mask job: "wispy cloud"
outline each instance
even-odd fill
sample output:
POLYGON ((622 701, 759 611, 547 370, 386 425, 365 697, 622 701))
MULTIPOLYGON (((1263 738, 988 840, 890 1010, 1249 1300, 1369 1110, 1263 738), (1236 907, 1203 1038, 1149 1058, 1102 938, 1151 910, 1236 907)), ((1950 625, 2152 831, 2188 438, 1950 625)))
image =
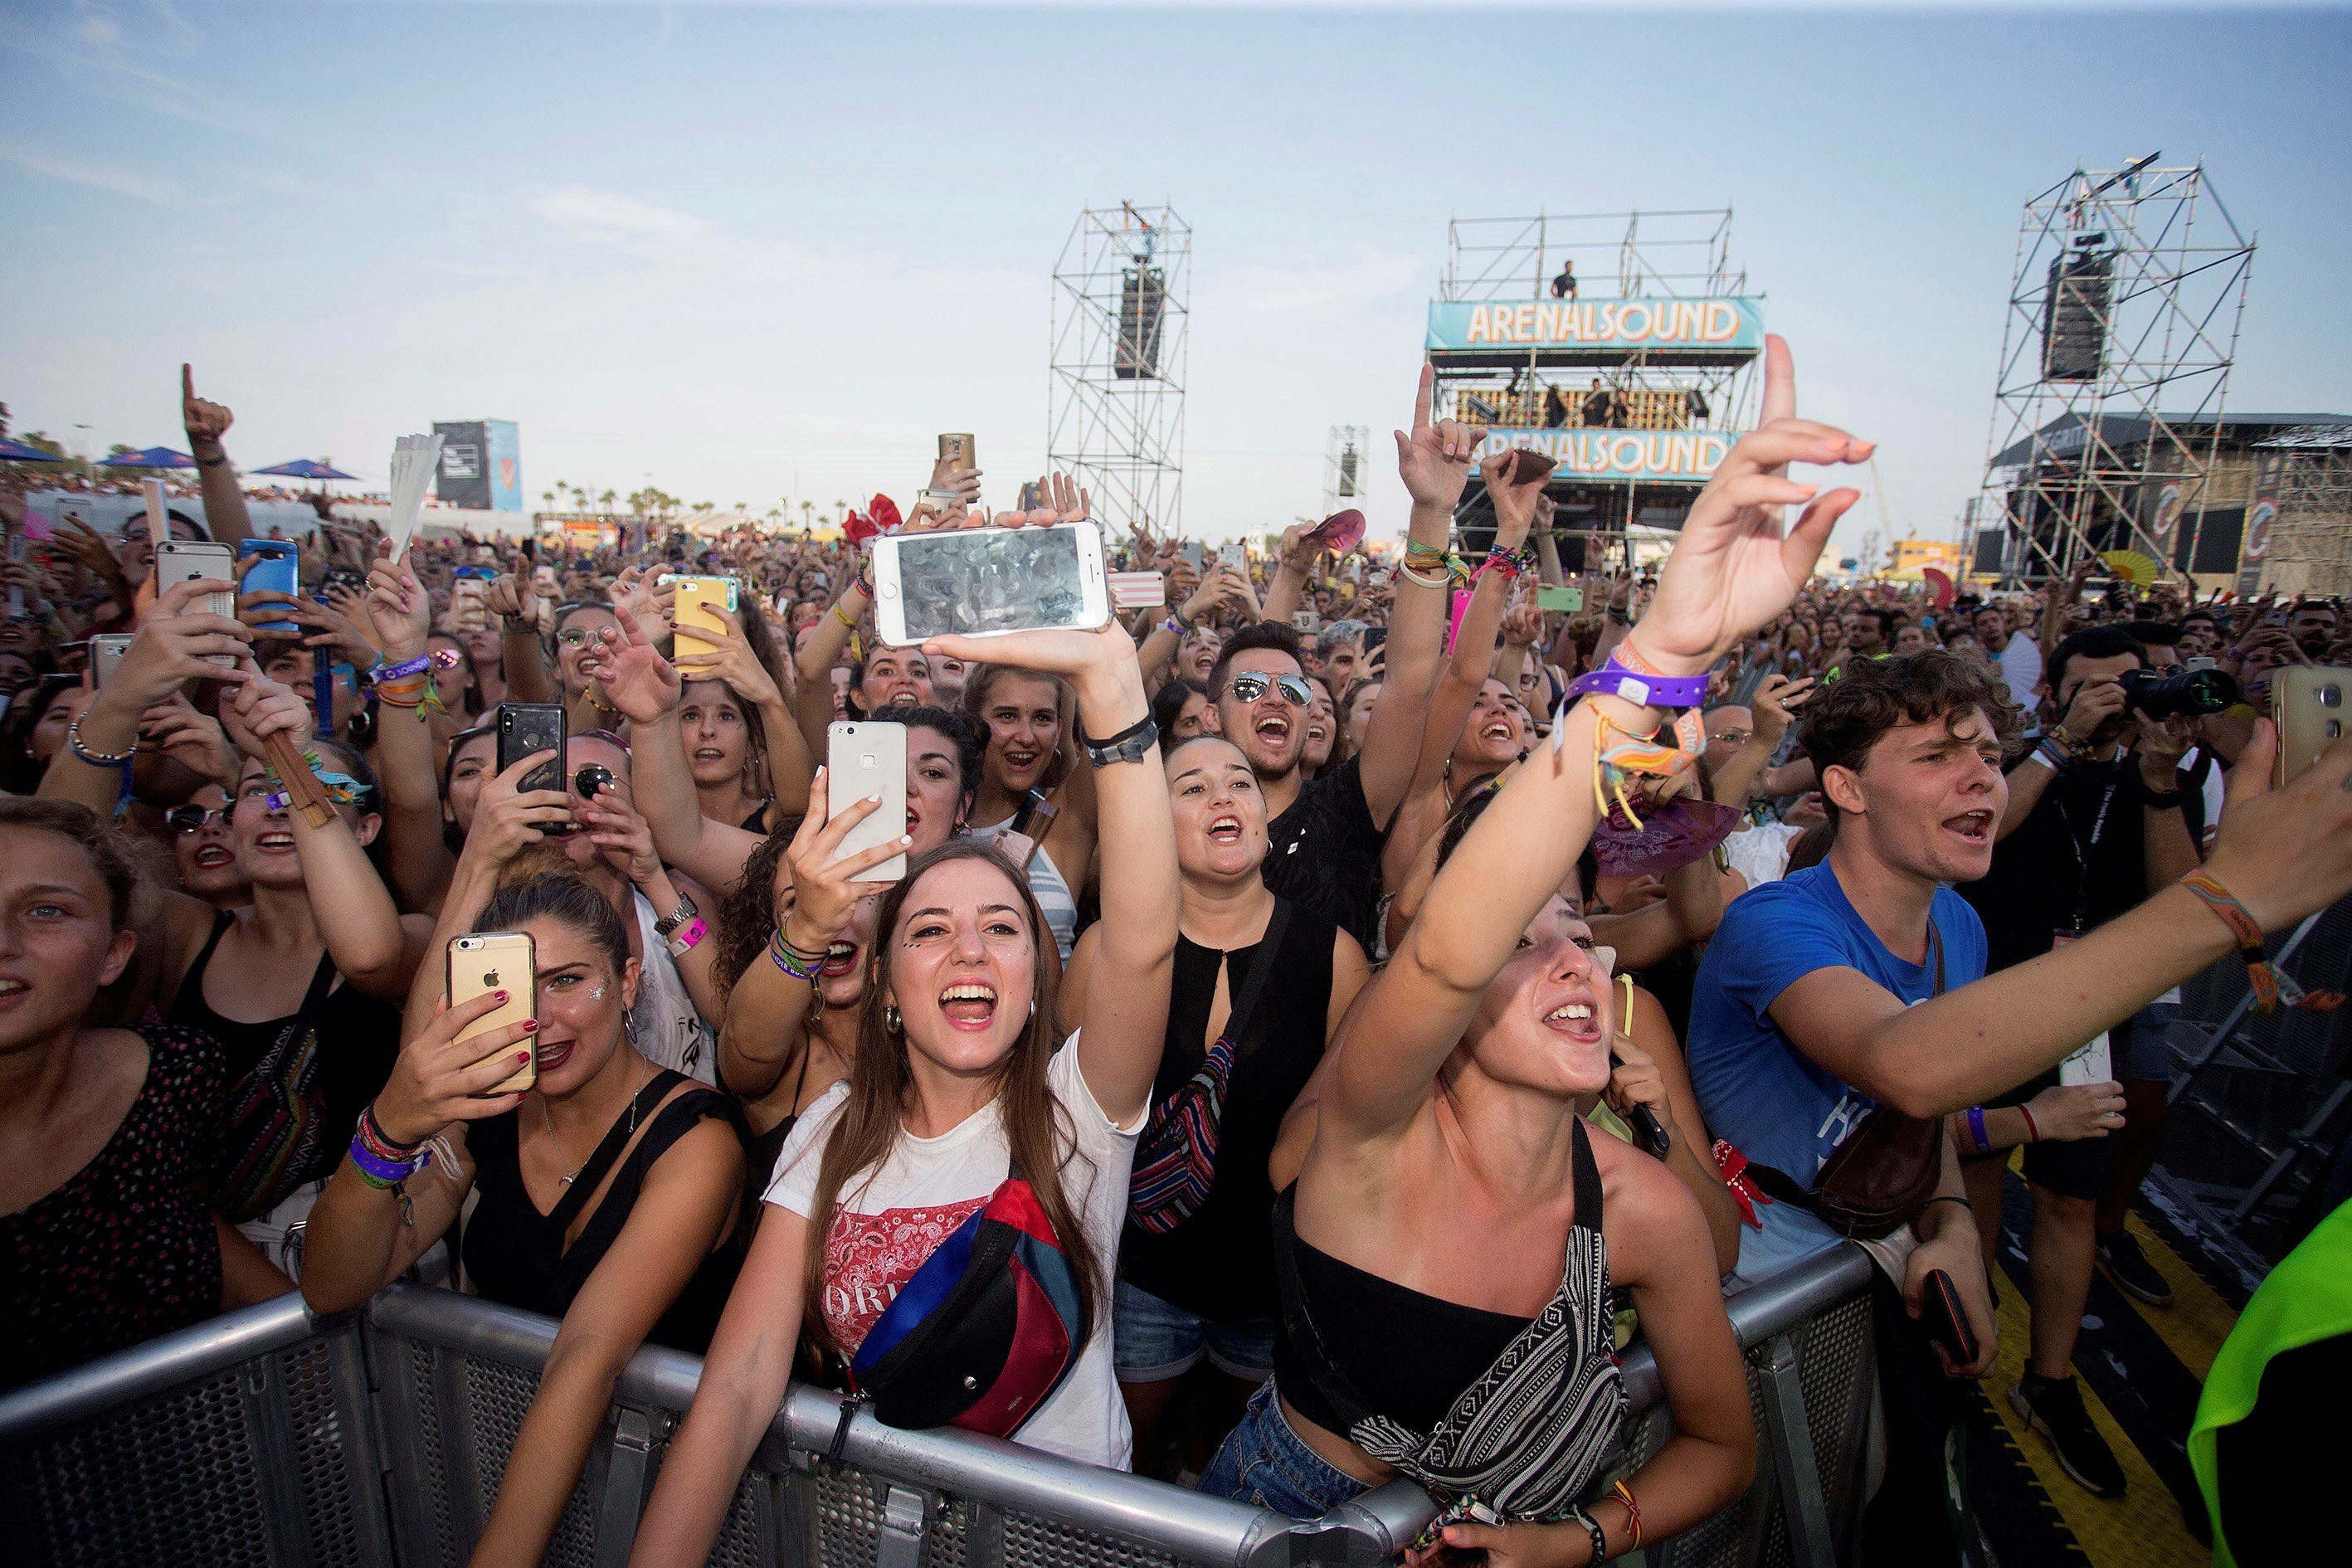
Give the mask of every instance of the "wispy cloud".
POLYGON ((618 193, 581 185, 567 185, 545 189, 530 200, 530 208, 537 216, 561 228, 575 240, 606 243, 653 242, 699 242, 712 236, 713 225, 699 216, 618 193))
POLYGON ((88 159, 54 154, 36 149, 10 146, 0 148, 0 160, 32 173, 174 210, 184 210, 196 205, 193 195, 173 182, 88 159))

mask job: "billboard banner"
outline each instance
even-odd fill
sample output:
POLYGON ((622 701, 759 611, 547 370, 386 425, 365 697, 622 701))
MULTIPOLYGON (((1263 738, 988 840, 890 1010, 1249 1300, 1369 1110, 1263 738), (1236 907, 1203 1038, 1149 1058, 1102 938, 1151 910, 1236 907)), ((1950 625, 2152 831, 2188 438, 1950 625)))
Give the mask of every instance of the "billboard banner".
POLYGON ((510 421, 484 421, 482 426, 485 437, 485 456, 490 509, 516 512, 524 510, 520 469, 518 425, 510 421))
POLYGON ((2273 452, 2261 455, 2257 468, 2253 505, 2248 513, 2242 559, 2248 563, 2258 563, 2267 557, 2271 547, 2284 461, 2284 453, 2273 452))
POLYGON ((1730 432, 1700 430, 1650 431, 1552 428, 1498 428, 1486 430, 1486 452, 1525 447, 1552 458, 1559 465, 1554 479, 1628 480, 1704 483, 1726 457, 1738 437, 1730 432))
POLYGON ((490 510, 490 490, 485 448, 487 438, 483 421, 436 422, 432 429, 443 438, 439 471, 436 477, 435 495, 443 504, 478 510, 490 510))
POLYGON ((1760 300, 1744 298, 1659 298, 1587 301, 1505 302, 1433 301, 1428 310, 1427 348, 1431 353, 1486 351, 1495 349, 1756 351, 1763 347, 1764 329, 1760 300))

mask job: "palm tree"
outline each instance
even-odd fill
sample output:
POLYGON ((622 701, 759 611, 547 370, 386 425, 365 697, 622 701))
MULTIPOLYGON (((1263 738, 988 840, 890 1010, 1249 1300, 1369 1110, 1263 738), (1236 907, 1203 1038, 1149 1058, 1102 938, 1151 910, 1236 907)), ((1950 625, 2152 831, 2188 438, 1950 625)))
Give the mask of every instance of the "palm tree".
POLYGON ((602 491, 598 499, 602 510, 605 514, 610 515, 617 494, 613 489, 608 488, 602 491))

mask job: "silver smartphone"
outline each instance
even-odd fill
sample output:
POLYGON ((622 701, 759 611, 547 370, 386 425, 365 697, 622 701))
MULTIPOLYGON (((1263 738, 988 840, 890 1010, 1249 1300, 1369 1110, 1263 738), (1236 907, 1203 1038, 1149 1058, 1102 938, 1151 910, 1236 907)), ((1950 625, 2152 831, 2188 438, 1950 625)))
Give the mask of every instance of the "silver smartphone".
POLYGON ((945 634, 988 636, 1039 628, 1095 628, 1108 621, 1110 611, 1100 531, 1091 521, 1046 528, 980 529, 881 536, 873 542, 877 625, 882 642, 904 646, 945 634))
MULTIPOLYGON (((891 721, 838 721, 829 725, 826 788, 828 823, 859 800, 879 795, 881 805, 845 833, 838 854, 845 857, 902 837, 907 830, 906 799, 907 726, 891 721)), ((906 876, 907 857, 901 853, 864 872, 860 881, 894 882, 906 876)))
MULTIPOLYGON (((154 545, 156 590, 159 596, 183 583, 198 580, 237 582, 233 555, 228 545, 217 542, 161 539, 154 545)), ((236 609, 236 595, 233 590, 210 594, 190 605, 190 613, 209 614, 234 619, 236 609)), ((211 661, 225 668, 233 667, 236 660, 227 654, 205 655, 211 661)))
POLYGON ((103 689, 118 669, 135 637, 133 634, 99 634, 90 638, 89 664, 92 689, 103 689))

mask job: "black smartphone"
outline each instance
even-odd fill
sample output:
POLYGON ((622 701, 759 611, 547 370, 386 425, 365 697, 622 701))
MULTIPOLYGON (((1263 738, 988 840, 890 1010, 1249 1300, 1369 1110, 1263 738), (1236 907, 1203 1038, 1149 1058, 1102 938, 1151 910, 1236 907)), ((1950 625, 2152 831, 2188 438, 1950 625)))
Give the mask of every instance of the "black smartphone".
POLYGON ((520 791, 564 790, 567 777, 565 709, 560 704, 506 702, 499 707, 496 766, 501 773, 531 753, 552 751, 555 757, 531 769, 519 783, 520 791))
POLYGON ((1954 1368, 1972 1365, 1978 1359, 1980 1348, 1953 1280, 1946 1270, 1930 1270, 1923 1282, 1923 1316, 1930 1340, 1943 1347, 1954 1368))

